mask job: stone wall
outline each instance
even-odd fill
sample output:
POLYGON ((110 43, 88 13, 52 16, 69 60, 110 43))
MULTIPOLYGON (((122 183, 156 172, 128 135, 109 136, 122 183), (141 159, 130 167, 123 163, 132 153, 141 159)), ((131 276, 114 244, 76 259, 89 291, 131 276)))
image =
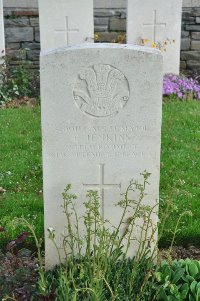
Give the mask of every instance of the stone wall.
POLYGON ((39 68, 40 41, 39 32, 39 17, 37 8, 26 8, 4 7, 4 21, 5 33, 6 53, 12 60, 12 64, 18 64, 22 60, 31 61, 30 68, 39 68))
MULTIPOLYGON (((12 59, 12 64, 19 64, 20 60, 28 60, 32 62, 31 67, 34 68, 38 68, 39 62, 40 45, 39 28, 39 20, 37 0, 4 0, 5 39, 6 41, 6 52, 12 59)), ((95 36, 95 40, 102 42, 113 42, 124 41, 126 28, 126 0, 95 0, 94 4, 95 8, 94 10, 95 36)), ((184 0, 183 7, 182 37, 181 54, 181 68, 186 69, 196 69, 200 70, 200 0, 184 0)))
POLYGON ((190 7, 188 8, 183 8, 182 29, 181 51, 181 68, 184 69, 195 69, 200 71, 200 7, 190 7))

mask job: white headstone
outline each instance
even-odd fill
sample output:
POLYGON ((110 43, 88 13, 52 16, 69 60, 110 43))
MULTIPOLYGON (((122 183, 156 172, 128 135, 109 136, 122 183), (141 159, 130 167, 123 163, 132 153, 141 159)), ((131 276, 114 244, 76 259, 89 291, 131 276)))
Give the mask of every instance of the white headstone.
POLYGON ((54 48, 67 46, 80 44, 86 42, 93 42, 94 31, 93 18, 93 0, 86 0, 88 1, 80 0, 58 0, 60 1, 52 0, 39 0, 40 29, 41 50, 44 50, 50 48, 54 48))
POLYGON ((2 63, 2 57, 5 56, 5 43, 4 28, 3 6, 3 0, 0 0, 0 63, 2 63))
POLYGON ((182 7, 182 0, 128 0, 127 27, 127 43, 140 44, 142 40, 148 40, 147 45, 151 45, 155 43, 161 47, 162 49, 164 60, 164 73, 172 73, 179 74, 180 58, 181 25, 182 7))
MULTIPOLYGON (((162 91, 162 57, 159 51, 136 46, 111 44, 92 44, 84 46, 65 48, 42 53, 41 58, 41 86, 42 108, 43 156, 44 195, 45 205, 46 257, 47 267, 53 266, 58 260, 54 246, 48 238, 47 228, 51 227, 57 230, 55 234, 64 233, 66 222, 61 206, 63 202, 61 194, 67 184, 72 184, 72 191, 78 195, 78 214, 82 215, 86 192, 90 190, 98 190, 101 198, 101 207, 104 217, 117 227, 121 213, 114 204, 121 199, 121 193, 125 192, 131 179, 141 180, 140 173, 146 170, 151 173, 150 184, 147 190, 148 197, 145 201, 152 206, 157 203, 159 191, 160 156, 160 150, 162 91)), ((58 244, 62 246, 62 242, 58 239, 58 244)), ((157 216, 154 221, 156 224, 157 216)))

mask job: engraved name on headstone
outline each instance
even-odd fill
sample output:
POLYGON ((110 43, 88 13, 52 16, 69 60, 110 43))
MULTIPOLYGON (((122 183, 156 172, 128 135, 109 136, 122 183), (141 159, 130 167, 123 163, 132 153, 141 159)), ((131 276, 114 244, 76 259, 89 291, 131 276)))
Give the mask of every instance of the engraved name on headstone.
POLYGON ((54 48, 67 46, 80 44, 86 42, 93 42, 94 31, 93 18, 93 1, 91 0, 84 1, 80 0, 61 0, 57 1, 53 0, 40 0, 39 3, 40 25, 40 31, 41 49, 44 50, 50 48, 54 48))
MULTIPOLYGON (((162 107, 162 57, 159 51, 136 46, 111 44, 91 44, 44 52, 41 56, 42 127, 43 139, 43 169, 45 210, 46 264, 48 268, 58 263, 58 256, 52 243, 48 238, 47 228, 51 227, 56 230, 56 237, 58 245, 62 247, 62 234, 66 231, 65 227, 66 223, 61 205, 63 204, 62 193, 67 184, 72 184, 72 191, 78 195, 77 205, 79 216, 83 215, 87 189, 99 191, 101 210, 103 217, 116 227, 121 216, 121 210, 115 206, 128 186, 131 179, 141 180, 141 173, 145 170, 151 173, 150 184, 147 190, 148 197, 144 201, 153 207, 158 199, 159 189, 160 157, 161 115, 162 107)), ((129 255, 134 255, 136 245, 129 255)), ((157 216, 154 216, 154 225, 157 221, 157 216)))
POLYGON ((148 47, 154 44, 153 47, 157 47, 162 50, 163 55, 164 59, 164 73, 172 73, 179 74, 180 60, 180 52, 181 30, 182 4, 182 0, 145 0, 141 1, 135 0, 127 0, 128 5, 127 22, 127 42, 134 44, 141 44, 145 39, 145 43, 148 47))

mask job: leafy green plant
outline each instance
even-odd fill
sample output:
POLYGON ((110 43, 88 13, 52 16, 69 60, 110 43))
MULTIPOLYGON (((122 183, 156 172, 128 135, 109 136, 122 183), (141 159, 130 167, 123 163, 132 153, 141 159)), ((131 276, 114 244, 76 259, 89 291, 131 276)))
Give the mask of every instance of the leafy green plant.
POLYGON ((166 301, 200 301, 200 261, 187 259, 185 260, 173 261, 172 264, 168 263, 167 261, 163 261, 158 269, 155 274, 156 283, 155 284, 155 289, 157 293, 157 300, 166 301))
POLYGON ((28 67, 30 67, 30 62, 21 62, 20 65, 12 66, 10 58, 5 58, 4 63, 0 67, 0 104, 2 104, 13 99, 19 99, 25 96, 32 97, 39 97, 39 74, 30 70, 28 67))
POLYGON ((70 192, 71 186, 68 184, 63 194, 64 203, 63 207, 66 219, 67 236, 62 236, 63 246, 57 246, 56 239, 61 236, 53 228, 49 228, 49 238, 53 243, 57 250, 59 261, 59 265, 51 272, 45 273, 42 265, 40 245, 34 233, 33 227, 23 219, 19 219, 18 223, 27 225, 34 236, 38 249, 40 267, 40 276, 39 287, 40 295, 49 300, 50 296, 54 296, 52 300, 62 301, 65 300, 102 301, 106 300, 117 301, 135 300, 136 301, 149 300, 150 288, 148 281, 152 274, 156 255, 155 236, 157 232, 157 226, 153 225, 152 216, 157 211, 157 204, 153 207, 144 205, 145 192, 150 174, 146 172, 143 173, 143 182, 131 181, 123 197, 116 205, 120 207, 122 212, 121 218, 117 227, 111 226, 110 222, 104 219, 101 213, 100 206, 100 201, 96 191, 88 191, 87 198, 85 202, 85 211, 81 217, 77 216, 76 205, 76 196, 70 192), (138 219, 142 220, 140 233, 134 242, 138 245, 138 251, 132 259, 127 256, 128 252, 133 246, 133 234, 137 227, 138 219), (137 195, 137 199, 132 198, 133 192, 137 195), (61 250, 65 252, 63 257, 61 250))

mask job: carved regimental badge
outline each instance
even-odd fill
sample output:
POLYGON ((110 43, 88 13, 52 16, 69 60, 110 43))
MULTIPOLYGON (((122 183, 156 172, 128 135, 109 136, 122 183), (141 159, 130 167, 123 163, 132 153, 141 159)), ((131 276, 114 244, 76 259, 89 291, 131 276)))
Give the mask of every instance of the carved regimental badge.
POLYGON ((115 68, 109 65, 99 64, 88 68, 84 70, 79 74, 79 78, 74 88, 73 93, 76 104, 80 108, 82 112, 88 115, 99 118, 102 117, 106 117, 116 115, 126 104, 129 98, 130 93, 128 81, 122 72, 115 68))

